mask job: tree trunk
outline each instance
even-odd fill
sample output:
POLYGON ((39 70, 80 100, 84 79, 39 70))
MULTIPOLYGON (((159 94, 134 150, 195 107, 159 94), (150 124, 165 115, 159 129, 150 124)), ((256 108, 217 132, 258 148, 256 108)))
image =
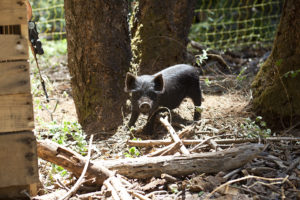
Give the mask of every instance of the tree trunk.
POLYGON ((83 128, 88 134, 99 131, 108 131, 116 128, 122 122, 121 108, 125 101, 124 82, 126 73, 129 69, 131 56, 129 32, 127 20, 128 10, 128 2, 125 0, 113 1, 97 0, 75 0, 65 0, 65 8, 68 50, 68 65, 72 79, 72 84, 73 96, 79 121, 83 128))
POLYGON ((271 54, 267 60, 262 66, 252 85, 253 89, 253 107, 257 112, 259 114, 263 116, 265 120, 274 125, 276 124, 291 125, 297 120, 299 120, 300 114, 300 33, 300 0, 286 0, 283 7, 283 11, 271 54), (280 119, 281 123, 277 123, 280 119), (293 70, 296 73, 292 73, 293 70))
POLYGON ((136 2, 131 20, 132 47, 133 59, 132 63, 134 70, 139 70, 141 74, 151 74, 172 65, 186 62, 187 54, 186 48, 188 41, 188 35, 192 21, 196 0, 165 0, 161 1, 145 0, 140 0, 136 2))

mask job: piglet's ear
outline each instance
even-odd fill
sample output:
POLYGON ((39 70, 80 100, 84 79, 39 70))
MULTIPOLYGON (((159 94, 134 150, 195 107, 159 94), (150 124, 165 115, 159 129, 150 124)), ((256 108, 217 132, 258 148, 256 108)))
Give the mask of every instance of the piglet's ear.
POLYGON ((125 92, 132 92, 132 89, 133 91, 136 87, 136 77, 132 74, 128 72, 127 71, 125 82, 125 89, 124 87, 125 92))
POLYGON ((164 82, 162 74, 157 75, 154 79, 154 90, 158 92, 164 92, 164 82))

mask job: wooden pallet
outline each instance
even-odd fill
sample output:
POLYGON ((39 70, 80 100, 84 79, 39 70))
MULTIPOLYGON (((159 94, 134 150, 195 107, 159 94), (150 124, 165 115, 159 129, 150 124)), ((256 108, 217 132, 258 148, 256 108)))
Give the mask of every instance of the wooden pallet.
POLYGON ((36 146, 36 140, 32 131, 34 127, 34 120, 30 82, 28 44, 28 37, 27 14, 26 5, 24 0, 0 0, 0 162, 0 199, 11 198, 17 198, 27 196, 20 191, 26 190, 28 194, 34 195, 35 185, 39 181, 38 174, 38 168, 36 146))

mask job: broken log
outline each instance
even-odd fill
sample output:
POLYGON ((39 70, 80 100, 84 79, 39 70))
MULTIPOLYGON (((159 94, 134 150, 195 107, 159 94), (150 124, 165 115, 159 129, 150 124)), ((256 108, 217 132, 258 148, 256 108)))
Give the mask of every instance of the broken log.
POLYGON ((71 190, 60 199, 69 198, 72 193, 77 190, 79 186, 84 178, 84 174, 88 175, 87 176, 86 180, 89 179, 93 180, 97 184, 102 185, 105 180, 107 179, 111 181, 111 184, 116 191, 117 195, 119 196, 121 200, 130 200, 132 199, 127 191, 123 186, 121 182, 121 178, 116 178, 115 173, 105 167, 101 166, 96 166, 90 161, 90 157, 93 135, 92 135, 90 139, 90 144, 89 148, 88 157, 86 158, 75 152, 49 140, 42 141, 38 141, 37 149, 39 157, 46 160, 61 166, 71 172, 78 178, 80 174, 80 177, 74 186, 74 190, 71 190))
MULTIPOLYGON (((39 140, 41 141, 37 141, 37 148, 38 156, 43 159, 50 162, 58 165, 73 173, 76 177, 80 177, 81 174, 83 169, 86 162, 86 158, 85 158, 79 154, 56 143, 49 140, 39 140)), ((102 185, 102 184, 105 180, 111 176, 113 176, 112 172, 101 166, 99 166, 95 167, 92 162, 90 162, 86 175, 87 175, 86 180, 91 179, 95 180, 96 184, 102 185)))
POLYGON ((259 154, 263 147, 263 145, 259 144, 248 144, 223 151, 176 156, 145 157, 133 158, 120 159, 116 160, 112 160, 94 161, 94 166, 104 166, 111 170, 113 170, 120 174, 130 178, 139 178, 160 177, 163 172, 172 176, 182 176, 191 174, 196 173, 216 173, 220 171, 227 171, 235 169, 241 167, 254 158, 259 154))
MULTIPOLYGON (((120 159, 116 160, 111 160, 91 161, 87 171, 87 179, 91 179, 94 178, 96 184, 102 185, 104 180, 111 176, 111 170, 113 170, 120 174, 130 178, 140 178, 159 177, 164 173, 174 176, 179 176, 188 175, 194 173, 216 173, 220 171, 227 171, 239 168, 257 156, 263 147, 261 144, 249 144, 222 151, 187 155, 175 156, 145 157, 120 159)), ((51 141, 38 141, 38 156, 43 159, 61 166, 73 173, 78 177, 80 176, 85 163, 86 159, 80 155, 57 144, 51 141)))

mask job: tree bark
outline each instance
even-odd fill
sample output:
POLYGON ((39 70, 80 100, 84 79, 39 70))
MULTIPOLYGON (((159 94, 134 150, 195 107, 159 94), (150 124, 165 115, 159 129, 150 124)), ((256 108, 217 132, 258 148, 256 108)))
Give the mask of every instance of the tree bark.
POLYGON ((300 118, 300 94, 299 90, 300 86, 300 11, 299 13, 300 5, 300 0, 286 0, 283 7, 283 11, 271 54, 267 60, 262 66, 252 85, 253 91, 253 109, 260 115, 271 125, 291 125, 300 118), (294 77, 291 76, 293 70, 295 73, 298 69, 298 74, 294 77))
POLYGON ((165 0, 161 1, 145 0, 140 0, 136 2, 131 20, 132 48, 133 58, 132 63, 134 70, 140 70, 140 74, 152 74, 172 65, 180 63, 185 63, 187 58, 187 52, 186 48, 188 41, 188 35, 192 21, 196 0, 165 0))
POLYGON ((122 122, 121 112, 121 108, 124 104, 126 97, 123 89, 126 72, 129 70, 131 56, 129 32, 127 20, 128 8, 128 4, 127 0, 112 1, 98 0, 92 0, 88 1, 84 0, 64 0, 68 48, 68 65, 72 79, 71 79, 74 100, 79 121, 83 128, 88 134, 103 131, 108 131, 116 128, 122 122))

